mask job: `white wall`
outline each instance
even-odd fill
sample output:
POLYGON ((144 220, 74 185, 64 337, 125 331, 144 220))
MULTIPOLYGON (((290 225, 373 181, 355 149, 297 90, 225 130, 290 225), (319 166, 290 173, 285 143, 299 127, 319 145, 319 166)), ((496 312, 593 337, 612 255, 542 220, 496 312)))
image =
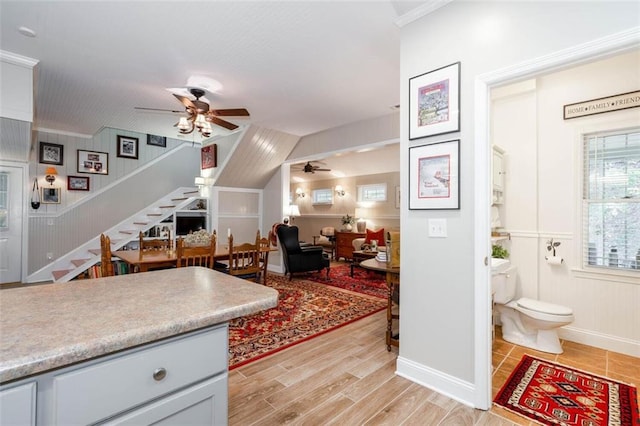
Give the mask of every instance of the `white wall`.
POLYGON ((401 191, 406 194, 408 186, 408 147, 452 139, 461 139, 460 170, 461 210, 446 211, 407 210, 406 205, 401 208, 402 237, 401 294, 401 340, 398 370, 403 375, 473 405, 486 406, 487 401, 476 401, 474 396, 487 390, 476 388, 475 351, 487 343, 474 341, 474 294, 477 277, 473 274, 474 266, 490 253, 474 253, 471 241, 474 234, 474 193, 476 189, 473 179, 474 137, 474 87, 477 76, 630 28, 638 27, 640 4, 630 2, 453 2, 431 14, 404 27, 401 34, 401 106, 408 106, 408 82, 410 78, 461 60, 461 132, 408 142, 408 108, 401 108, 401 191), (428 218, 447 218, 448 239, 428 239, 428 218))
POLYGON ((520 295, 572 307, 575 315, 575 322, 562 330, 560 335, 571 340, 620 352, 640 356, 640 320, 637 307, 640 303, 640 276, 637 272, 630 279, 610 274, 584 274, 582 270, 580 237, 581 225, 580 216, 581 142, 580 135, 586 131, 627 128, 640 125, 640 109, 631 109, 567 120, 562 119, 562 105, 633 91, 640 87, 640 50, 539 77, 531 85, 535 90, 518 91, 520 84, 494 90, 492 106, 492 141, 506 150, 506 184, 505 205, 500 207, 503 227, 513 235, 508 245, 512 262, 519 267, 518 279, 521 287, 520 295), (543 260, 547 252, 545 242, 550 238, 561 242, 557 252, 566 262, 560 266, 550 266, 543 260))

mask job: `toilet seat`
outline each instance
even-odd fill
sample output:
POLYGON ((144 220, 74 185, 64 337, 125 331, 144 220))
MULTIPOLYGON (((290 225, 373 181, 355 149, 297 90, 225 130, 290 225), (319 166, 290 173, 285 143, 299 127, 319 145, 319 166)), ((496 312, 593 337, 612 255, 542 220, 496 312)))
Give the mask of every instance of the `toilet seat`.
POLYGON ((563 306, 549 303, 527 298, 520 298, 515 304, 514 308, 524 314, 536 319, 553 322, 558 322, 573 321, 573 313, 570 308, 563 306))

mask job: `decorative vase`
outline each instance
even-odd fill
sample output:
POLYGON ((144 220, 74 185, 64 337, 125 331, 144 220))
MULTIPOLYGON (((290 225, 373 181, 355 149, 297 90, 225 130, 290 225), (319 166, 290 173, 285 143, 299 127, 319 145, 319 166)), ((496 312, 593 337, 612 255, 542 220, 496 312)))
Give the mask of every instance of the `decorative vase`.
POLYGON ((353 231, 352 230, 352 225, 350 224, 346 224, 343 226, 343 230, 349 232, 353 231))

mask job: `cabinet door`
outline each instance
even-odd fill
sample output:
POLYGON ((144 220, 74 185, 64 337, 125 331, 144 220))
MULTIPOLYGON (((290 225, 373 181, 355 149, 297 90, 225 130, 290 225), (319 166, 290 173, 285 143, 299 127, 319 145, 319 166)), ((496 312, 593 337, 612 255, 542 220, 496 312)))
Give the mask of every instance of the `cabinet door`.
POLYGON ((29 383, 10 388, 7 388, 0 391, 0 425, 13 425, 17 426, 30 425, 35 425, 36 393, 36 382, 29 383))
POLYGON ((184 426, 189 425, 227 425, 228 421, 227 404, 227 372, 218 376, 161 399, 153 403, 146 405, 139 409, 104 423, 106 425, 140 425, 144 424, 184 426))
POLYGON ((494 149, 493 154, 493 187, 494 189, 502 192, 504 189, 504 167, 503 160, 504 158, 502 153, 494 149))

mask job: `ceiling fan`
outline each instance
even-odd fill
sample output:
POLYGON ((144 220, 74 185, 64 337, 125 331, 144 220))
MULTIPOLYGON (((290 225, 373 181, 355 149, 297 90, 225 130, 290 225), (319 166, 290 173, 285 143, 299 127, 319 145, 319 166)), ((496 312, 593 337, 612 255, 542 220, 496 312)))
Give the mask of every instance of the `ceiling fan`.
MULTIPOLYGON (((313 166, 312 161, 308 161, 306 164, 301 163, 293 166, 294 170, 302 171, 305 173, 314 173, 317 171, 330 171, 332 170, 327 168, 323 168, 320 166, 314 165, 313 166)), ((314 163, 324 164, 324 163, 316 161, 313 161, 314 163)))
MULTIPOLYGON (((173 94, 184 107, 188 117, 181 117, 174 127, 177 127, 181 134, 189 134, 197 129, 205 137, 210 137, 212 130, 211 123, 225 128, 229 130, 235 130, 239 126, 218 117, 232 117, 230 116, 247 117, 251 114, 244 108, 228 109, 210 109, 209 103, 203 97, 205 94, 205 90, 195 87, 189 87, 188 92, 196 99, 190 99, 186 96, 181 95, 174 93, 173 94)), ((167 110, 152 108, 135 107, 135 109, 181 113, 185 111, 167 110)))

